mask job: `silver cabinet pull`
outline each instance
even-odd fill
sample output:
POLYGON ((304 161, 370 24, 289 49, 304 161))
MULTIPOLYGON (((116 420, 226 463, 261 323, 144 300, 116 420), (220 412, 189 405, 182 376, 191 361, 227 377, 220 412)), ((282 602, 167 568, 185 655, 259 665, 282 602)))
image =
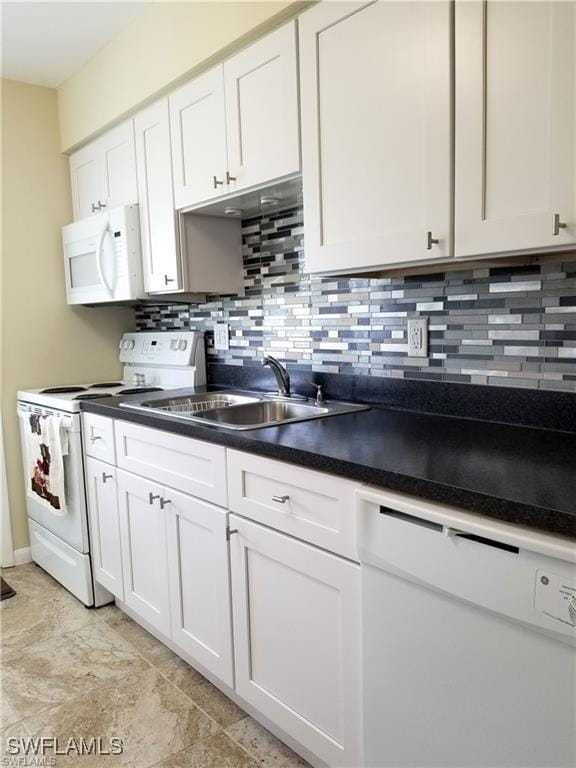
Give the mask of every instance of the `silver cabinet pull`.
POLYGON ((228 185, 232 182, 237 180, 237 177, 234 177, 230 175, 229 171, 226 171, 226 184, 228 185))
POLYGON ((289 495, 285 495, 279 496, 280 495, 276 495, 272 497, 272 501, 276 502, 277 503, 284 504, 290 499, 289 495))
POLYGON ((92 212, 95 213, 99 211, 100 210, 99 205, 97 205, 94 203, 92 203, 91 206, 92 212))
POLYGON ((163 498, 160 498, 160 508, 163 509, 165 509, 163 508, 172 502, 170 501, 172 500, 161 497, 163 498))
POLYGON ((238 533, 239 532, 238 529, 233 529, 227 528, 226 531, 226 537, 227 541, 230 541, 231 536, 238 533))
POLYGON ((164 284, 167 285, 170 283, 175 282, 175 279, 173 278, 167 277, 169 276, 165 274, 164 277, 164 284))
POLYGON ((154 495, 151 491, 149 494, 149 504, 152 505, 156 499, 160 499, 161 498, 160 495, 154 495))
POLYGON ((553 213, 553 235, 557 237, 560 233, 560 230, 567 228, 567 223, 560 221, 560 213, 553 213))
POLYGON ((111 474, 106 474, 106 472, 102 472, 102 479, 103 483, 106 483, 107 480, 113 478, 113 475, 111 474))
POLYGON ((99 440, 100 440, 104 439, 101 437, 103 436, 93 435, 89 438, 92 443, 93 443, 99 440))
POLYGON ((215 190, 216 188, 217 190, 218 186, 224 185, 224 181, 218 180, 216 176, 214 174, 213 179, 213 186, 215 190))
POLYGON ((433 245, 435 244, 439 244, 439 239, 433 238, 433 234, 430 230, 427 233, 427 250, 431 250, 433 245))

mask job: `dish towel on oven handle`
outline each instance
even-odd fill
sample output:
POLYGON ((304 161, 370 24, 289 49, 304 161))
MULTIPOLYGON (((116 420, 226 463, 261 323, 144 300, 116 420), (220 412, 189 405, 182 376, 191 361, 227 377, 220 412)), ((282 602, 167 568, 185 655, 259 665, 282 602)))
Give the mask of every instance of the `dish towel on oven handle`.
POLYGON ((67 512, 65 492, 65 481, 64 458, 68 453, 69 447, 68 431, 63 425, 63 418, 55 415, 21 414, 24 421, 24 429, 27 458, 26 477, 28 490, 43 506, 56 516, 64 516, 67 512))

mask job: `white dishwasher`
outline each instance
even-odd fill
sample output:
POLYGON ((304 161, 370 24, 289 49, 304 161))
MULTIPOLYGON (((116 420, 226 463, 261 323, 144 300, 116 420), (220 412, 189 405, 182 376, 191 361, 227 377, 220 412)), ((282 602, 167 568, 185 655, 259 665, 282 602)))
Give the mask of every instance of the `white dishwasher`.
POLYGON ((364 764, 371 767, 424 766, 428 768, 468 767, 573 768, 576 762, 576 544, 568 538, 543 533, 395 493, 366 488, 359 493, 359 542, 362 567, 364 764))

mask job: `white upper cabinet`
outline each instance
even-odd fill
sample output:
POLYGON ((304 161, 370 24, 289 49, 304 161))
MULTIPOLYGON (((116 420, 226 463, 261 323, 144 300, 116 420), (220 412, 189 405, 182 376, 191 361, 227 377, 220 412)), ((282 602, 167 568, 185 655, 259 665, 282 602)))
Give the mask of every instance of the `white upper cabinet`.
POLYGON ((312 272, 351 271, 452 256, 451 231, 451 158, 452 142, 450 96, 451 19, 449 2, 402 2, 338 3, 322 2, 300 16, 301 96, 304 200, 307 269, 312 272))
POLYGON ((256 186, 269 180, 300 172, 297 50, 295 22, 291 22, 268 35, 224 63, 225 102, 229 176, 234 177, 231 188, 239 189, 256 186))
POLYGON ((576 18, 574 2, 508 2, 489 0, 485 2, 462 2, 456 4, 456 126, 455 245, 456 257, 567 246, 576 242, 576 160, 575 155, 576 133, 576 18))
POLYGON ((196 78, 169 96, 173 170, 174 174, 174 193, 176 208, 180 209, 221 194, 227 188, 227 165, 223 69, 221 65, 196 78))
POLYGON ((74 220, 85 218, 104 209, 120 205, 136 203, 138 198, 134 141, 134 126, 131 120, 116 127, 70 156, 71 185, 74 220))
POLYGON ((172 292, 182 288, 181 262, 178 248, 173 187, 168 99, 165 98, 139 113, 135 119, 135 139, 138 176, 138 192, 145 288, 148 293, 172 292))

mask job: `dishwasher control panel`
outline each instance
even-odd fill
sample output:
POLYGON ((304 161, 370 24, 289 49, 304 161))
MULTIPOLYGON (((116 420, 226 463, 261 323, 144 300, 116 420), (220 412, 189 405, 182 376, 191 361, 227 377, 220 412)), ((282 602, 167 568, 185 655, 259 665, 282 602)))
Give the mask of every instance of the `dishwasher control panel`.
POLYGON ((535 601, 535 608, 551 618, 576 628, 576 584, 570 583, 566 578, 548 571, 538 570, 536 574, 535 601))

